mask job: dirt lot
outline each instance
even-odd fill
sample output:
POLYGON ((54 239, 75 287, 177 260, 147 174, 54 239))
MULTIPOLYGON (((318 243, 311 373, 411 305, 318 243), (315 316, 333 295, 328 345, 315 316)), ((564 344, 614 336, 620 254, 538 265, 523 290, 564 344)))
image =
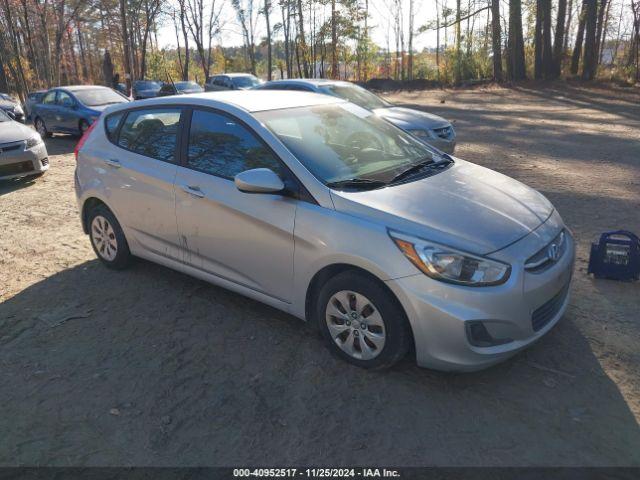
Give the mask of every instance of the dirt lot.
POLYGON ((532 348, 499 366, 475 374, 444 374, 415 367, 409 359, 388 372, 365 372, 332 358, 313 329, 283 313, 143 260, 126 272, 115 273, 100 266, 80 228, 73 191, 73 139, 59 137, 46 141, 51 155, 51 172, 35 182, 4 182, 0 190, 0 465, 281 465, 290 464, 483 465, 640 465, 640 285, 593 280, 586 275, 589 244, 598 232, 625 226, 640 233, 640 98, 639 91, 552 86, 547 89, 532 88, 413 92, 391 96, 396 102, 415 104, 455 121, 459 142, 458 156, 506 173, 542 191, 552 200, 576 235, 579 247, 571 304, 565 317, 552 332, 532 348))

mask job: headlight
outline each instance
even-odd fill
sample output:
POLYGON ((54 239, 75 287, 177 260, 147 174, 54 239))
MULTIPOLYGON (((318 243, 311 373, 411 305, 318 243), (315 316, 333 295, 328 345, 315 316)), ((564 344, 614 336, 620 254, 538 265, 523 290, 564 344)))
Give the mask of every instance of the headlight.
POLYGON ((35 133, 35 134, 26 140, 26 149, 29 149, 34 147, 42 143, 43 142, 41 136, 37 133, 35 133))
POLYGON ((395 232, 389 232, 391 238, 405 256, 419 269, 428 276, 434 279, 455 284, 471 286, 484 286, 497 285, 506 282, 510 275, 511 269, 510 265, 494 260, 455 250, 449 247, 432 243, 395 232))
POLYGON ((433 138, 432 134, 427 130, 420 129, 417 129, 413 130, 408 130, 409 133, 419 138, 424 139, 429 139, 433 138))
POLYGON ((14 108, 14 112, 17 114, 22 114, 24 113, 22 107, 18 105, 17 104, 14 108))

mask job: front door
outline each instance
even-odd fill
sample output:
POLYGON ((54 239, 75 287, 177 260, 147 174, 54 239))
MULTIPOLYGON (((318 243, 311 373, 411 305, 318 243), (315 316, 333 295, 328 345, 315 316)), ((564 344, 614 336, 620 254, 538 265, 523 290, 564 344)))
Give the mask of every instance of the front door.
POLYGON ((273 194, 250 194, 239 192, 232 180, 237 173, 254 168, 269 168, 282 176, 287 175, 280 161, 253 132, 232 117, 214 111, 194 109, 192 115, 183 164, 178 167, 175 183, 176 195, 176 212, 184 262, 225 279, 286 302, 291 301, 294 244, 293 237, 295 213, 298 200, 285 196, 273 194))

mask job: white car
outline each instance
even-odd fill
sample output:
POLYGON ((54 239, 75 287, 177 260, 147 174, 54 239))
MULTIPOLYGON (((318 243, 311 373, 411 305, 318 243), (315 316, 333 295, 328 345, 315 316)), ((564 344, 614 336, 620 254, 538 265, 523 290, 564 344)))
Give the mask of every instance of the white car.
POLYGON ((40 135, 32 129, 12 119, 0 110, 0 180, 31 176, 40 176, 49 168, 48 153, 45 145, 40 135))

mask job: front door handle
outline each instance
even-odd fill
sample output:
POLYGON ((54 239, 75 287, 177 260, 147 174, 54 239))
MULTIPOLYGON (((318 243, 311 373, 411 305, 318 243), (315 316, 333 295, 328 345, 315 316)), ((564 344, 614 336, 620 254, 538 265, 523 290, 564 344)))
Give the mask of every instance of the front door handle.
POLYGON ((104 162, 108 165, 114 168, 120 168, 121 166, 121 164, 119 160, 115 159, 105 159, 104 162))
POLYGON ((181 186, 181 187, 183 191, 184 191, 189 194, 194 196, 200 198, 204 197, 205 195, 198 186, 184 185, 181 186))

